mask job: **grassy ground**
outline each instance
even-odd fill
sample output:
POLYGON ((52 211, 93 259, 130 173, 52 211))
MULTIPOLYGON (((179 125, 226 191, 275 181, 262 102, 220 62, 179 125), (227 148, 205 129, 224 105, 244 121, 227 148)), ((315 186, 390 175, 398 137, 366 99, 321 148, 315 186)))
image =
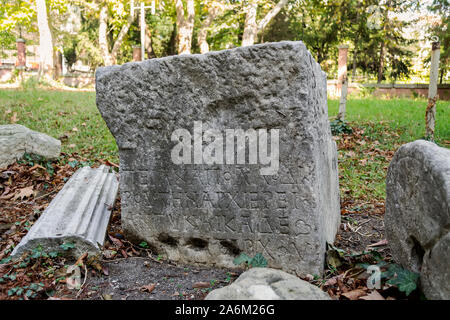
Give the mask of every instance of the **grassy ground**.
MULTIPOLYGON (((382 122, 387 124, 387 129, 401 133, 399 139, 403 142, 407 142, 421 138, 424 136, 425 111, 427 103, 425 99, 383 99, 366 98, 362 99, 353 99, 348 101, 346 110, 347 112, 346 121, 362 124, 369 122, 382 122)), ((445 144, 450 148, 450 101, 438 101, 436 112, 436 142, 440 144, 445 144)), ((337 116, 339 100, 329 100, 329 116, 337 116)), ((383 136, 383 132, 373 132, 374 135, 383 136)))
MULTIPOLYGON (((424 118, 427 102, 423 99, 382 99, 367 98, 349 100, 347 104, 347 114, 346 119, 355 129, 352 135, 338 137, 339 163, 341 192, 345 199, 346 195, 355 199, 364 199, 369 195, 372 199, 384 200, 385 194, 385 179, 388 165, 395 150, 404 143, 423 138, 425 130, 424 125, 424 118)), ((450 101, 438 101, 436 115, 435 141, 441 146, 450 147, 450 101)), ((328 100, 330 117, 337 116, 339 100, 328 100)))
POLYGON ((114 139, 109 131, 96 106, 94 92, 72 92, 49 90, 0 90, 0 124, 6 124, 14 122, 27 126, 31 129, 45 133, 62 140, 62 151, 68 153, 78 153, 90 158, 99 158, 117 162, 118 158, 117 148, 114 139), (16 113, 16 119, 12 119, 16 113))
MULTIPOLYGON (((349 100, 347 107, 347 119, 354 130, 354 135, 338 137, 340 168, 341 191, 344 197, 363 199, 368 195, 380 201, 384 200, 384 181, 387 167, 393 152, 403 143, 422 138, 424 134, 424 116, 426 104, 425 99, 380 99, 366 98, 349 100), (357 140, 350 143, 351 138, 357 140)), ((63 143, 63 152, 79 154, 90 159, 103 159, 118 162, 117 148, 113 138, 95 106, 95 92, 69 92, 35 89, 27 90, 0 90, 0 124, 17 123, 61 139, 63 143)), ((446 101, 437 101, 436 142, 449 148, 450 144, 450 103, 446 101)), ((338 113, 338 100, 329 100, 329 114, 332 118, 338 113)))

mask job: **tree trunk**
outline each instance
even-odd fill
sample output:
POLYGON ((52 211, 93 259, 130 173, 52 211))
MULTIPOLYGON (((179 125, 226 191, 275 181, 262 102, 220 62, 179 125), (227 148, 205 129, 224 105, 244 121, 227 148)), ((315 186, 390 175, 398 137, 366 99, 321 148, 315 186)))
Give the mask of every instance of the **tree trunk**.
POLYGON ((283 7, 287 4, 288 0, 280 0, 265 16, 259 23, 256 22, 257 10, 258 5, 256 0, 249 0, 249 4, 245 7, 246 17, 244 27, 244 31, 242 41, 242 46, 247 46, 252 45, 256 42, 258 33, 262 32, 269 23, 280 11, 283 7))
POLYGON ((178 54, 191 54, 191 48, 193 32, 195 13, 195 7, 194 0, 186 0, 187 4, 187 16, 185 18, 183 0, 176 0, 176 7, 177 19, 176 23, 177 27, 178 43, 178 54))
POLYGON ((384 51, 385 45, 384 41, 382 41, 380 51, 379 63, 378 76, 377 83, 381 83, 382 79, 383 79, 384 63, 384 51))
POLYGON ((440 51, 440 42, 433 42, 432 47, 431 60, 428 95, 428 104, 426 109, 425 118, 425 130, 426 138, 433 141, 434 139, 435 124, 436 106, 436 102, 438 98, 437 86, 438 78, 439 67, 440 51))
POLYGON ((100 10, 99 21, 99 44, 104 60, 104 65, 108 66, 116 64, 119 51, 121 46, 130 27, 134 20, 135 16, 134 14, 130 14, 125 25, 121 29, 113 45, 111 52, 109 51, 109 47, 107 35, 107 29, 108 13, 108 9, 105 4, 100 10))
POLYGON ((150 60, 150 58, 155 58, 156 56, 153 50, 152 43, 151 32, 149 29, 147 23, 145 26, 145 49, 147 52, 147 56, 150 60))
POLYGON ((123 26, 118 35, 117 38, 114 43, 111 53, 111 59, 114 65, 115 63, 116 65, 117 57, 118 53, 121 46, 130 27, 134 20, 135 16, 134 14, 130 14, 125 25, 123 26))
POLYGON ((358 34, 354 42, 354 50, 353 54, 352 69, 352 81, 353 83, 356 76, 357 59, 358 53, 358 48, 359 38, 359 34, 358 34))
POLYGON ((107 33, 107 25, 108 13, 108 9, 106 5, 105 5, 101 8, 99 18, 99 44, 103 57, 105 66, 108 66, 113 65, 113 60, 110 54, 108 46, 107 33))
POLYGON ((356 74, 356 63, 357 51, 355 47, 355 50, 353 54, 352 71, 352 82, 356 81, 355 80, 356 74))
POLYGON ((254 0, 250 0, 245 8, 246 16, 245 20, 243 36, 242 41, 242 46, 249 46, 255 44, 258 28, 256 21, 257 9, 257 2, 254 0))
POLYGON ((389 10, 391 7, 391 1, 387 0, 386 5, 384 16, 383 37, 381 44, 379 61, 379 65, 377 83, 381 83, 383 79, 384 68, 385 58, 385 46, 386 46, 384 37, 388 36, 387 35, 388 24, 389 10))
POLYGON ((258 24, 258 33, 263 31, 263 30, 276 15, 280 12, 283 7, 287 4, 288 0, 280 0, 275 6, 275 7, 270 10, 266 15, 258 24))
POLYGON ((45 0, 36 0, 37 10, 37 15, 39 34, 39 45, 40 65, 40 69, 39 73, 47 77, 53 77, 54 69, 54 60, 53 41, 51 32, 49 26, 48 22, 47 9, 45 0))
POLYGON ((208 15, 205 20, 204 20, 200 29, 198 33, 197 41, 200 48, 200 52, 203 54, 209 52, 209 46, 207 40, 208 29, 211 25, 213 21, 225 8, 222 4, 215 2, 214 1, 208 11, 208 15))
POLYGON ((167 50, 168 55, 174 55, 176 54, 177 44, 177 28, 176 21, 173 26, 171 35, 167 50))

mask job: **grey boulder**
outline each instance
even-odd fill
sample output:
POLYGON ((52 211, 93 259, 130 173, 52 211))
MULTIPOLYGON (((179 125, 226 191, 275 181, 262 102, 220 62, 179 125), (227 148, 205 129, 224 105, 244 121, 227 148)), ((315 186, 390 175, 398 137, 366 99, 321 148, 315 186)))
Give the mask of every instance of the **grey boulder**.
POLYGON ((204 300, 332 300, 328 295, 317 287, 297 277, 282 271, 270 268, 252 268, 241 274, 238 279, 234 281, 231 285, 211 291, 204 300))
POLYGON ((395 154, 389 167, 386 183, 386 212, 385 217, 386 235, 390 245, 394 259, 404 267, 420 274, 422 290, 428 299, 450 299, 450 156, 450 150, 440 147, 433 143, 422 140, 418 140, 402 146, 395 154))
POLYGON ((48 159, 52 159, 56 158, 60 155, 61 143, 59 140, 42 133, 31 130, 24 126, 15 124, 10 125, 0 125, 0 168, 5 168, 19 159, 26 153, 31 153, 39 155, 48 159))

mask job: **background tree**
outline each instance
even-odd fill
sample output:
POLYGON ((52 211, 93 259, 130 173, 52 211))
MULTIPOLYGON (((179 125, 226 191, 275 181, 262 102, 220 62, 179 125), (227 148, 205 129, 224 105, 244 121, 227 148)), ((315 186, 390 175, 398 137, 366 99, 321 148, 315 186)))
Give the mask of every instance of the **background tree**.
POLYGON ((184 6, 183 0, 175 0, 176 12, 177 17, 176 21, 177 29, 177 44, 179 54, 191 54, 191 49, 193 33, 195 17, 195 7, 194 0, 186 0, 186 6, 184 6))
POLYGON ((209 45, 207 41, 207 37, 209 29, 216 18, 228 8, 230 8, 225 1, 219 1, 207 0, 202 7, 202 13, 205 17, 200 26, 197 36, 197 43, 200 49, 200 53, 205 53, 209 52, 209 45))
POLYGON ((256 42, 258 33, 262 32, 269 23, 280 11, 283 7, 287 4, 288 0, 280 0, 272 9, 268 11, 262 19, 257 23, 257 14, 258 4, 261 4, 261 1, 252 0, 248 0, 246 5, 244 7, 245 17, 245 21, 242 39, 242 46, 247 46, 252 45, 256 42))
POLYGON ((438 36, 441 44, 440 61, 440 71, 439 82, 442 84, 444 76, 448 72, 449 68, 450 44, 450 4, 448 0, 433 0, 432 4, 427 8, 432 12, 440 16, 440 23, 432 24, 429 27, 428 32, 428 36, 430 40, 432 36, 438 36))
POLYGON ((40 74, 49 77, 54 77, 54 61, 53 40, 48 21, 46 1, 44 0, 36 0, 37 12, 37 16, 39 35, 39 44, 40 66, 40 74))

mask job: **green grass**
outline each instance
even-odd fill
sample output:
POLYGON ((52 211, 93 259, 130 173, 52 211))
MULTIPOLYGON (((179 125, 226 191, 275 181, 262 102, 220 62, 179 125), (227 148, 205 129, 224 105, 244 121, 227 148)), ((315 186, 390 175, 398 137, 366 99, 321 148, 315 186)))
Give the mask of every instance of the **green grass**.
MULTIPOLYGON (((363 99, 352 99, 347 102, 346 113, 346 121, 355 123, 378 122, 382 121, 387 123, 389 128, 394 131, 401 133, 399 138, 403 142, 407 142, 423 138, 425 134, 425 111, 427 104, 426 99, 385 99, 365 98, 363 99)), ((438 101, 436 109, 436 118, 435 139, 438 144, 444 144, 445 140, 449 145, 450 135, 450 101, 438 101)), ((339 102, 338 100, 328 100, 330 118, 337 115, 339 102)), ((382 132, 374 134, 382 136, 382 132)))
MULTIPOLYGON (((346 119, 361 135, 345 148, 342 136, 338 142, 340 146, 339 155, 340 184, 343 198, 364 199, 368 195, 380 201, 384 199, 386 169, 389 163, 391 155, 401 144, 422 138, 424 134, 424 116, 427 103, 425 99, 382 99, 368 98, 360 99, 352 98, 348 101, 346 119)), ((102 159, 118 162, 117 148, 114 139, 96 108, 94 92, 73 92, 37 89, 32 88, 27 90, 0 90, 0 124, 9 124, 14 113, 17 113, 17 123, 58 138, 67 135, 62 144, 62 151, 66 153, 77 153, 91 160, 102 159)), ((438 144, 450 147, 450 103, 446 101, 438 101, 437 106, 435 139, 438 144)), ((338 111, 338 100, 328 100, 330 118, 335 117, 338 111)))
POLYGON ((67 139, 62 139, 62 151, 68 153, 78 153, 90 158, 99 158, 117 162, 118 158, 117 147, 114 139, 96 107, 94 92, 75 92, 34 89, 26 90, 0 90, 0 124, 9 124, 14 113, 17 113, 17 124, 22 124, 31 129, 42 132, 57 138, 67 135, 67 139))
MULTIPOLYGON (((424 120, 427 101, 423 99, 382 99, 367 98, 363 99, 352 99, 348 101, 346 111, 346 120, 358 133, 358 137, 351 135, 349 141, 345 141, 346 137, 339 137, 339 167, 341 194, 343 199, 361 200, 358 202, 383 201, 385 197, 385 180, 388 166, 394 151, 403 144, 412 141, 423 138, 425 134, 424 120)), ((436 117, 435 141, 442 146, 450 147, 450 101, 437 101, 436 117)), ((329 116, 334 117, 338 114, 339 100, 328 100, 329 116)))

